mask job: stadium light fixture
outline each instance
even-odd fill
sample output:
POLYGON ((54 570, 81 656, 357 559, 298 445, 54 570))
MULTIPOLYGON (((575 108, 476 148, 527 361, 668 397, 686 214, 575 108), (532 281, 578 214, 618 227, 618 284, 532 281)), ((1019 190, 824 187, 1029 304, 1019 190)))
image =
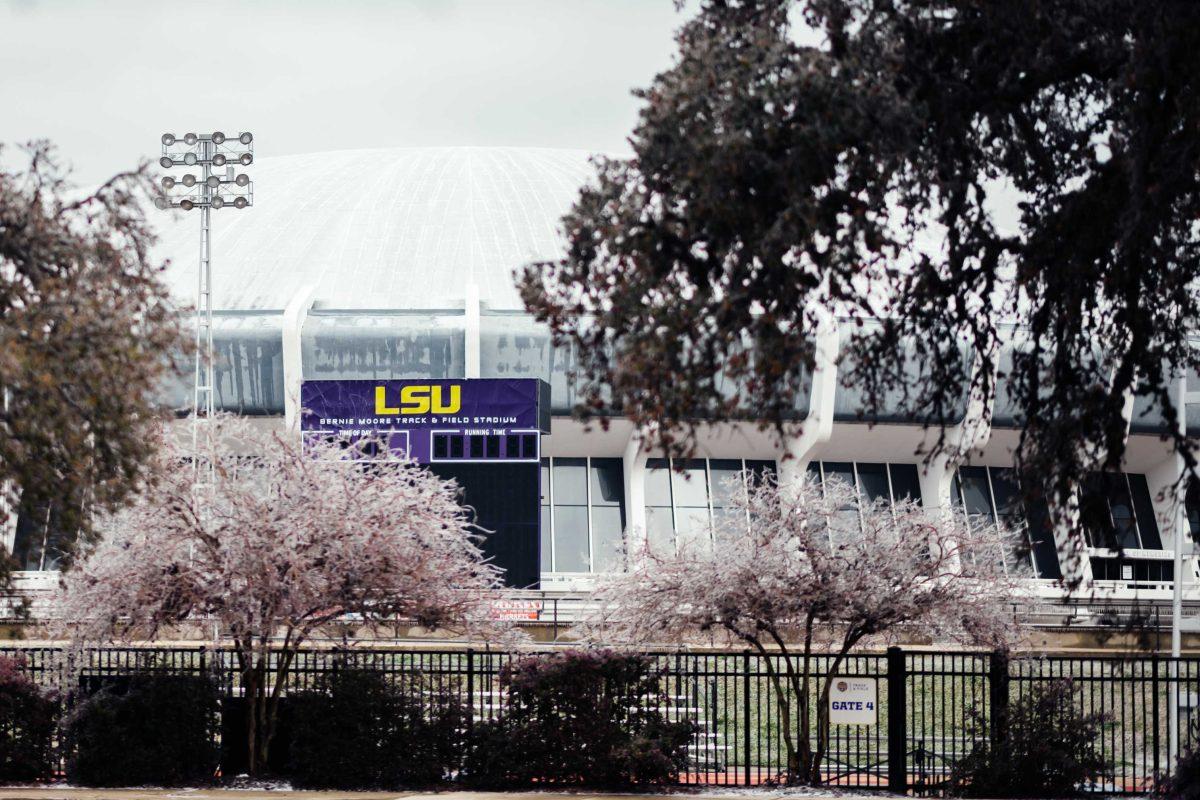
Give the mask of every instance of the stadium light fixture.
MULTIPOLYGON (((199 469, 199 444, 202 424, 207 440, 213 432, 208 422, 213 418, 215 401, 215 352, 213 340, 213 308, 210 210, 230 207, 243 210, 253 205, 253 184, 246 174, 234 175, 233 163, 248 165, 253 162, 253 135, 248 132, 241 132, 232 141, 220 130, 209 134, 185 133, 181 140, 170 132, 160 135, 162 149, 159 163, 165 170, 181 165, 201 167, 200 178, 188 172, 178 180, 170 176, 162 178, 163 193, 154 199, 156 207, 163 209, 200 210, 201 222, 198 285, 195 311, 196 351, 193 392, 193 448, 198 454, 193 463, 197 485, 201 484, 199 469), (213 171, 215 167, 225 167, 223 175, 213 171)), ((207 471, 207 482, 212 482, 211 462, 207 471)))

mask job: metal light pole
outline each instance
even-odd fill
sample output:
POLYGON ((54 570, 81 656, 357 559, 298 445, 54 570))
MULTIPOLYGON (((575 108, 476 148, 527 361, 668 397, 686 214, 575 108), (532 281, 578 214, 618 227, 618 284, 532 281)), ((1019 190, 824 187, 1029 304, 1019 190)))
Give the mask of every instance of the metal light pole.
MULTIPOLYGON (((1180 742, 1179 719, 1180 710, 1179 661, 1181 656, 1183 565, 1182 552, 1186 534, 1187 521, 1186 508, 1186 494, 1191 475, 1185 475, 1186 461, 1181 454, 1176 456, 1180 486, 1176 494, 1174 529, 1173 578, 1170 679, 1169 750, 1171 763, 1178 759, 1180 742)), ((1181 441, 1186 435, 1187 381, 1186 370, 1181 369, 1178 380, 1176 400, 1177 428, 1181 441)))
POLYGON ((201 424, 205 430, 206 442, 211 429, 210 422, 215 410, 215 353, 213 339, 213 297, 211 263, 211 210, 229 206, 240 210, 253 205, 253 185, 246 173, 235 175, 233 164, 250 165, 253 161, 253 135, 244 131, 231 140, 218 130, 210 134, 187 133, 180 140, 170 133, 162 134, 162 155, 159 164, 166 169, 181 165, 200 167, 200 180, 190 173, 177 180, 169 175, 162 180, 163 194, 154 201, 160 209, 178 208, 187 211, 199 208, 201 220, 199 265, 195 314, 195 356, 192 419, 192 448, 196 456, 193 466, 198 473, 201 424), (213 167, 226 167, 224 177, 214 174, 213 167))

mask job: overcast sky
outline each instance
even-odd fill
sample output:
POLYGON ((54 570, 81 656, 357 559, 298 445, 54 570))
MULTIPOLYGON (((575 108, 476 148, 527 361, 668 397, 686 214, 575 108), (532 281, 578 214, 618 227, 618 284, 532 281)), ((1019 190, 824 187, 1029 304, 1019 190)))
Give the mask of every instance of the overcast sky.
POLYGON ((623 152, 639 103, 629 94, 671 63, 674 30, 682 20, 670 0, 269 0, 189 3, 160 0, 0 0, 0 142, 10 144, 43 137, 52 139, 75 168, 78 182, 95 183, 143 158, 157 158, 161 132, 252 130, 259 157, 348 148, 442 145, 507 145, 581 148, 592 151, 623 152))

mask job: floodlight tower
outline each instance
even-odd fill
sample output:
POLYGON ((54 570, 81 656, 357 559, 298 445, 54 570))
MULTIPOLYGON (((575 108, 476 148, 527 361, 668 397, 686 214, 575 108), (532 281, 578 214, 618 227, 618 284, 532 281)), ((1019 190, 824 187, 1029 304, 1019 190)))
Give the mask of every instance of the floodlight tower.
POLYGON ((213 296, 212 287, 210 210, 228 207, 243 209, 253 205, 253 185, 247 174, 234 174, 236 164, 247 166, 253 162, 253 134, 243 131, 231 139, 219 130, 209 134, 187 133, 179 139, 170 132, 161 136, 162 154, 159 163, 165 169, 182 165, 187 167, 200 166, 200 179, 188 172, 179 181, 172 176, 162 178, 163 194, 156 198, 156 206, 161 209, 177 208, 187 211, 200 209, 200 252, 195 317, 195 362, 193 392, 193 453, 198 451, 201 423, 209 430, 215 404, 215 355, 213 341, 213 296), (225 167, 225 176, 213 173, 213 167, 225 167))

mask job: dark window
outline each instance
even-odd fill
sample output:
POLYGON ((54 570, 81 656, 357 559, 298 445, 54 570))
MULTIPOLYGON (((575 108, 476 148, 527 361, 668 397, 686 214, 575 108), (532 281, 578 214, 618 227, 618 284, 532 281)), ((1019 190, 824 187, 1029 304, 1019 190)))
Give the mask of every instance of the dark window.
POLYGON ((922 501, 918 472, 916 464, 889 464, 893 501, 898 502, 905 499, 910 499, 920 505, 922 501))

